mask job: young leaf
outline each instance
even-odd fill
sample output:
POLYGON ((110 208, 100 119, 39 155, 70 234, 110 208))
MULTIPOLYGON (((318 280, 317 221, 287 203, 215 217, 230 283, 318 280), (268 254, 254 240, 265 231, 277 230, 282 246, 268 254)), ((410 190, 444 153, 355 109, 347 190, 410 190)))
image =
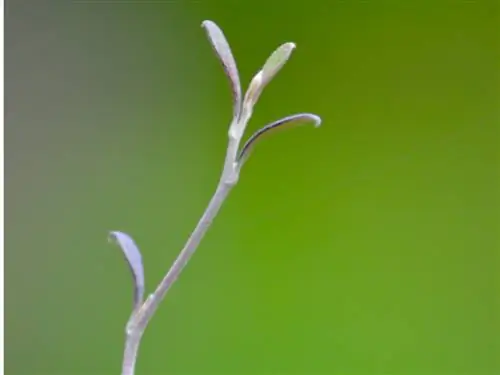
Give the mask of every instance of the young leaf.
POLYGON ((136 244, 130 236, 122 232, 116 231, 112 231, 109 238, 119 245, 126 259, 132 274, 134 282, 134 311, 138 309, 143 302, 144 290, 145 289, 144 272, 142 258, 141 254, 136 244))
POLYGON ((244 107, 251 107, 256 103, 264 88, 274 77, 281 69, 288 60, 296 46, 293 42, 288 42, 277 48, 266 61, 263 67, 253 78, 245 96, 244 103, 244 107))
POLYGON ((262 69, 263 75, 263 81, 262 83, 264 87, 278 72, 284 65, 288 60, 296 46, 293 42, 289 42, 282 45, 275 50, 267 60, 262 69))
POLYGON ((233 119, 236 119, 240 116, 242 96, 240 80, 237 66, 229 45, 221 29, 213 22, 209 20, 204 20, 202 26, 206 32, 209 40, 214 50, 222 65, 224 70, 230 81, 233 99, 233 119))
POLYGON ((311 123, 316 127, 320 126, 321 122, 321 118, 317 115, 306 113, 302 113, 285 117, 279 120, 265 126, 253 134, 245 144, 239 154, 237 161, 240 169, 250 155, 253 149, 258 142, 269 135, 281 130, 292 128, 304 124, 311 123))

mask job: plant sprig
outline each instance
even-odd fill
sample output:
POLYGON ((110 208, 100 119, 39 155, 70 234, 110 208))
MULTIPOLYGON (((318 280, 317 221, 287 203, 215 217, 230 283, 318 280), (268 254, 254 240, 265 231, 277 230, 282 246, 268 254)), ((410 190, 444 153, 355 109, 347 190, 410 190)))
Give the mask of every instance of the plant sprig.
POLYGON ((229 45, 222 31, 214 22, 207 20, 202 25, 215 52, 222 65, 230 83, 233 100, 233 115, 228 134, 228 144, 224 166, 219 183, 209 204, 191 235, 175 261, 153 293, 144 301, 144 293, 145 287, 142 257, 138 247, 130 236, 120 231, 110 231, 110 239, 117 243, 122 250, 131 271, 134 282, 134 303, 132 313, 126 327, 126 337, 122 368, 122 375, 134 375, 135 367, 140 341, 149 322, 168 291, 190 259, 232 188, 237 184, 241 169, 256 145, 266 136, 272 134, 279 130, 299 125, 310 123, 317 127, 321 122, 320 116, 308 113, 301 113, 285 117, 263 127, 252 135, 244 145, 240 148, 241 141, 256 104, 263 90, 287 62, 296 46, 291 42, 281 45, 272 53, 259 72, 255 75, 243 98, 237 66, 229 45))

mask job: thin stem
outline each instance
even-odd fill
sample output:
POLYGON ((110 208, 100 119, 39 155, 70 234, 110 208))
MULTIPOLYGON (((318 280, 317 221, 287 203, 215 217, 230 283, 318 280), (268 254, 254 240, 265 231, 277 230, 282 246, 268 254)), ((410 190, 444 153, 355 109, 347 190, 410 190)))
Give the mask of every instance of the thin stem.
POLYGON ((218 187, 202 217, 199 221, 195 229, 168 272, 158 286, 153 294, 150 298, 150 302, 142 312, 137 323, 139 328, 145 327, 172 285, 176 280, 196 250, 199 244, 229 193, 233 185, 231 185, 221 182, 218 187))
POLYGON ((136 360, 141 338, 150 320, 156 311, 159 305, 172 285, 178 277, 191 258, 231 190, 238 180, 238 170, 236 164, 237 152, 241 137, 235 137, 230 134, 224 167, 220 181, 214 194, 201 218, 188 240, 171 267, 154 292, 147 299, 141 307, 132 316, 127 325, 127 331, 122 370, 122 375, 134 375, 136 360))
POLYGON ((125 345, 124 355, 122 369, 122 375, 133 375, 135 370, 135 365, 137 357, 140 340, 143 333, 137 333, 133 334, 127 333, 125 345))

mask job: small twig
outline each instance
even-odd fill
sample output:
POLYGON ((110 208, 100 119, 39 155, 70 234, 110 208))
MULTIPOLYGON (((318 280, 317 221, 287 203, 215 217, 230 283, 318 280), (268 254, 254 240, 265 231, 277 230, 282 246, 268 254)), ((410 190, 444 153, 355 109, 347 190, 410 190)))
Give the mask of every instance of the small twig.
POLYGON ((296 45, 292 43, 286 43, 281 46, 273 53, 253 79, 243 100, 238 71, 227 40, 216 24, 210 21, 204 21, 202 25, 205 29, 213 48, 221 62, 230 81, 233 95, 233 118, 228 134, 229 138, 225 161, 221 177, 216 190, 208 206, 188 240, 175 261, 156 289, 147 299, 143 302, 144 286, 144 274, 141 253, 132 239, 124 233, 116 231, 111 232, 112 237, 121 247, 132 271, 135 282, 134 308, 126 328, 126 338, 122 369, 122 375, 134 375, 136 362, 140 341, 148 324, 164 297, 192 256, 231 190, 238 181, 241 168, 256 143, 261 139, 264 134, 270 134, 276 129, 286 128, 290 125, 297 125, 307 122, 311 122, 318 126, 321 121, 318 116, 306 113, 289 116, 268 125, 256 132, 239 151, 240 145, 247 123, 251 117, 255 105, 263 89, 282 67, 288 59, 296 45))

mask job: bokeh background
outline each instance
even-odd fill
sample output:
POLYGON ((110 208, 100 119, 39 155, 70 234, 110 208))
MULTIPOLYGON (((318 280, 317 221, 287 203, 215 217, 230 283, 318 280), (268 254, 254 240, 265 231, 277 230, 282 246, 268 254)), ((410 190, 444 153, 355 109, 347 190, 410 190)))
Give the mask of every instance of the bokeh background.
POLYGON ((203 1, 24 1, 6 3, 6 103, 5 370, 9 375, 82 374, 119 374, 125 328, 132 302, 132 282, 120 250, 106 242, 109 229, 131 233, 143 252, 148 290, 156 286, 184 244, 215 189, 223 163, 232 106, 227 81, 199 24, 208 18, 221 25, 235 53, 244 86, 278 44, 293 40, 298 47, 290 61, 263 93, 248 132, 285 115, 306 110, 323 116, 322 128, 303 127, 262 141, 242 172, 240 180, 195 255, 150 324, 141 347, 136 374, 221 374, 500 375, 500 26, 500 7, 497 1, 203 1))

